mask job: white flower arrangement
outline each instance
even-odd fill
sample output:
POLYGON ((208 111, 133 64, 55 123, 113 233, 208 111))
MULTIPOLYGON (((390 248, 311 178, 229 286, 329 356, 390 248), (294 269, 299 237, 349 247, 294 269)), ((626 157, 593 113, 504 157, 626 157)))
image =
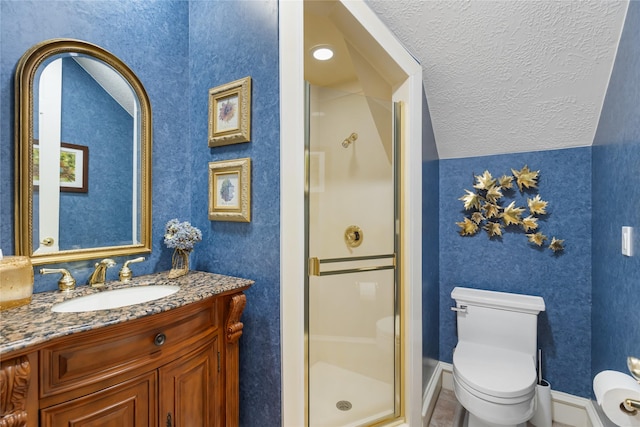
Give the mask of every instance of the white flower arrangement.
POLYGON ((172 248, 180 250, 191 251, 196 243, 202 240, 202 234, 200 230, 186 221, 181 223, 176 219, 172 219, 166 223, 166 229, 164 237, 164 242, 168 248, 172 248))

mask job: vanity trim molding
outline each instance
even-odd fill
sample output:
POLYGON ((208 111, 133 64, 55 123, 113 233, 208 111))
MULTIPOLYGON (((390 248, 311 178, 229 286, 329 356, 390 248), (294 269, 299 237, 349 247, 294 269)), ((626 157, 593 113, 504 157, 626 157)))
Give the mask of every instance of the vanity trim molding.
POLYGON ((29 360, 26 356, 21 356, 2 363, 0 370, 0 424, 4 426, 19 426, 26 425, 28 417, 26 408, 29 386, 31 378, 31 366, 29 360))

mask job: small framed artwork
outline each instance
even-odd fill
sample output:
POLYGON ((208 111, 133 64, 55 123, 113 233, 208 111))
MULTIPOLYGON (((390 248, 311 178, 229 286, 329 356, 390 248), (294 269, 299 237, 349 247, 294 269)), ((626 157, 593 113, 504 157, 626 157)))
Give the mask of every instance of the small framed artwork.
MULTIPOLYGON (((67 192, 75 192, 88 193, 88 157, 89 153, 87 145, 85 146, 61 142, 60 147, 60 158, 59 162, 60 174, 60 191, 67 192)), ((33 182, 34 190, 38 190, 40 177, 40 168, 39 141, 34 139, 33 150, 33 182)))
POLYGON ((208 143, 209 147, 213 147, 245 142, 250 141, 251 127, 251 77, 244 78, 209 90, 208 143))
POLYGON ((244 158, 232 160, 209 162, 209 219, 220 221, 250 222, 251 163, 251 158, 244 158))

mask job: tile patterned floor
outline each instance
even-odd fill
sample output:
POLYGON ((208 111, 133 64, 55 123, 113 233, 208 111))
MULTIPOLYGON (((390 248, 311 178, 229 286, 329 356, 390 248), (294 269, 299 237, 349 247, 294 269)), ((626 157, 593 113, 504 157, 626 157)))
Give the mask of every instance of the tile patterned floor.
MULTIPOLYGON (((463 410, 463 409, 456 400, 454 392, 451 390, 441 389, 435 408, 428 426, 431 427, 454 427, 453 425, 454 419, 461 419, 456 413, 463 410)), ((552 427, 572 427, 567 425, 554 422, 552 427)), ((534 427, 531 423, 527 423, 527 427, 534 427)))
POLYGON ((435 408, 429 423, 429 427, 453 427, 453 421, 455 418, 456 411, 460 410, 459 405, 452 390, 447 390, 443 388, 439 393, 435 408))

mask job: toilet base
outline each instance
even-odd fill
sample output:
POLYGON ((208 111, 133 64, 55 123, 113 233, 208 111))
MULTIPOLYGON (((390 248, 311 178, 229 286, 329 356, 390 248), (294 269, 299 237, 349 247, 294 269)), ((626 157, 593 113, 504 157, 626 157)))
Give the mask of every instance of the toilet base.
POLYGON ((526 427, 526 422, 515 425, 513 424, 507 425, 491 423, 481 419, 472 414, 468 410, 464 409, 464 417, 462 423, 460 427, 526 427))
POLYGON ((457 378, 454 365, 454 391, 457 399, 470 415, 469 420, 468 427, 518 427, 526 425, 526 423, 533 415, 535 408, 535 387, 527 394, 516 399, 502 399, 502 402, 490 402, 480 396, 471 393, 461 381, 457 378))

